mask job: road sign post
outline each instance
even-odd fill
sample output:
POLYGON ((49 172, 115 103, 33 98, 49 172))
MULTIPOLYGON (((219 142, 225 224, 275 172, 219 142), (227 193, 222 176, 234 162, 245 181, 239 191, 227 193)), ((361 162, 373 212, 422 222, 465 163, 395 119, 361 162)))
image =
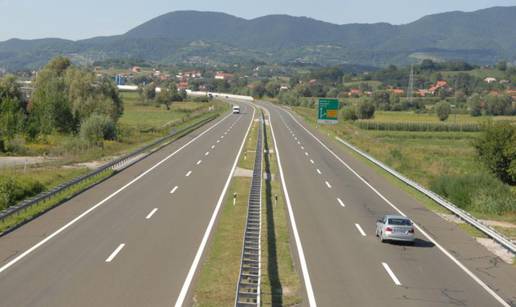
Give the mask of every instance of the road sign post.
POLYGON ((339 101, 338 99, 324 98, 320 98, 318 104, 318 117, 317 122, 320 124, 334 124, 338 123, 338 119, 339 101))

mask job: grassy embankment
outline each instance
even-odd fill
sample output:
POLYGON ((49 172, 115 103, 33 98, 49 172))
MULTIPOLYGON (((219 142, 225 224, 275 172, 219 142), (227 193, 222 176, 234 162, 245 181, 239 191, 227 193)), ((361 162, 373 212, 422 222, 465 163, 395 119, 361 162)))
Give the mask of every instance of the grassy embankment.
MULTIPOLYGON (((480 132, 427 132, 362 130, 349 123, 341 122, 334 126, 322 126, 318 128, 332 136, 339 136, 371 154, 376 158, 387 164, 406 176, 446 197, 456 204, 479 218, 516 223, 516 190, 502 183, 487 172, 476 157, 475 149, 472 144, 480 132)), ((407 112, 378 112, 373 120, 384 121, 405 121, 418 122, 435 121, 434 116, 423 114, 414 114, 407 112)), ((403 184, 375 166, 373 168, 409 192, 433 210, 443 213, 448 212, 423 195, 407 187, 403 184)), ((315 126, 315 110, 306 108, 293 108, 309 123, 315 126)), ((485 118, 476 118, 465 115, 457 115, 457 120, 470 123, 485 120, 485 118)), ((508 228, 497 228, 509 236, 516 237, 514 229, 508 228)), ((504 120, 516 120, 514 117, 505 117, 504 120)), ((344 145, 338 144, 344 149, 349 151, 344 145)))
MULTIPOLYGON (((77 136, 61 135, 52 135, 24 145, 23 154, 46 155, 54 157, 49 162, 25 167, 20 165, 16 166, 3 167, 0 172, 0 211, 25 199, 91 171, 77 162, 90 162, 96 160, 101 160, 96 164, 102 164, 116 156, 124 154, 169 133, 172 129, 178 130, 227 109, 227 105, 221 102, 205 103, 183 102, 173 104, 171 110, 165 110, 164 108, 139 104, 139 96, 135 93, 122 93, 125 104, 124 113, 119 122, 119 138, 115 141, 104 141, 103 146, 87 146, 77 145, 77 136), (211 111, 207 108, 211 106, 215 108, 211 111)), ((16 221, 27 218, 52 206, 62 200, 58 199, 42 205, 14 219, 16 221)), ((5 229, 8 225, 12 225, 12 220, 2 222, 0 229, 5 229)), ((73 194, 73 191, 67 191, 63 200, 73 194)), ((88 183, 90 185, 101 180, 102 176, 98 176, 96 180, 88 183)), ((103 176, 108 176, 106 172, 103 176)))

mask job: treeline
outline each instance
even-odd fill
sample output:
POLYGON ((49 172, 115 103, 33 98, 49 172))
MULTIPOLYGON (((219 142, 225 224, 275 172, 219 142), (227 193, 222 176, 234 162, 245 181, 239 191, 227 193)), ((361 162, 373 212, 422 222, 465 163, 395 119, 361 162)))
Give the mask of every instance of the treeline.
POLYGON ((6 76, 0 80, 0 151, 9 151, 11 142, 15 136, 21 136, 33 140, 40 136, 50 135, 54 133, 75 134, 79 135, 89 142, 96 143, 102 139, 111 139, 116 137, 116 124, 123 112, 123 102, 114 83, 107 78, 99 78, 91 71, 73 66, 68 58, 58 57, 50 61, 42 70, 38 72, 33 84, 32 95, 23 94, 21 87, 14 76, 6 76))
POLYGON ((152 82, 143 87, 139 87, 139 94, 142 101, 146 104, 152 104, 163 105, 169 110, 172 103, 186 100, 187 94, 185 90, 179 90, 174 82, 161 82, 160 84, 152 82), (158 87, 160 88, 160 93, 155 89, 158 87))

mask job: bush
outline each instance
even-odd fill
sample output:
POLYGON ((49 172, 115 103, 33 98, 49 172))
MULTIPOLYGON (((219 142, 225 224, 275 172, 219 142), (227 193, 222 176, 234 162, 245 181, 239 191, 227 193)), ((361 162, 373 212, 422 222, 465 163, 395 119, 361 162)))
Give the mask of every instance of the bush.
POLYGON ((474 144, 476 150, 479 158, 487 168, 501 180, 506 183, 513 185, 516 184, 516 126, 502 122, 500 123, 490 123, 486 124, 484 131, 474 144))
POLYGON ((15 204, 23 199, 36 195, 40 193, 45 189, 44 185, 40 182, 36 180, 32 179, 17 179, 13 177, 8 176, 0 177, 0 210, 5 209, 15 204))
POLYGON ((373 103, 369 101, 361 101, 357 106, 357 114, 358 118, 363 119, 369 119, 373 117, 375 112, 375 107, 373 103))
POLYGON ((98 114, 94 114, 87 119, 81 124, 80 133, 81 138, 87 141, 91 144, 100 144, 104 140, 112 140, 116 138, 116 126, 113 120, 109 116, 98 114))
POLYGON ((193 98, 193 102, 209 102, 209 100, 208 96, 201 96, 193 98))
POLYGON ((515 195, 511 190, 509 186, 505 185, 490 174, 481 172, 473 175, 452 176, 448 175, 439 177, 433 180, 430 185, 431 190, 446 198, 453 203, 463 209, 485 214, 495 214, 499 215, 510 212, 516 212, 516 203, 514 200, 515 195))
POLYGON ((351 106, 347 107, 344 107, 341 112, 341 115, 344 120, 349 121, 354 121, 358 119, 357 114, 356 116, 355 108, 351 106))
POLYGON ((437 104, 436 104, 435 108, 438 118, 442 121, 444 121, 448 119, 450 112, 451 114, 451 109, 449 103, 445 102, 441 102, 437 104))

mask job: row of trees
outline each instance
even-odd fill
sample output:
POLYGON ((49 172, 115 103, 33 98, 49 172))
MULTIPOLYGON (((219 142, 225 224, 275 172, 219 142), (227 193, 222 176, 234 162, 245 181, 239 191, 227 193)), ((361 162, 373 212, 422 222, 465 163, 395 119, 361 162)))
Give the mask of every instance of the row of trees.
MULTIPOLYGON (((63 133, 74 134, 79 133, 84 123, 92 116, 102 116, 104 121, 111 121, 113 127, 123 113, 123 104, 116 87, 112 81, 106 78, 98 78, 93 72, 73 66, 68 58, 58 57, 50 61, 37 75, 34 81, 32 94, 30 98, 24 96, 20 86, 15 77, 7 76, 0 80, 0 140, 8 142, 17 135, 24 135, 31 139, 39 135, 46 135, 54 133, 63 133)), ((112 136, 112 132, 104 134, 112 136)))
POLYGON ((171 105, 173 102, 182 101, 186 99, 187 95, 186 91, 182 90, 178 90, 176 84, 172 82, 164 82, 160 84, 160 90, 159 94, 156 90, 157 84, 153 82, 148 84, 142 88, 140 86, 140 96, 144 102, 148 104, 152 103, 165 106, 169 110, 171 105))

